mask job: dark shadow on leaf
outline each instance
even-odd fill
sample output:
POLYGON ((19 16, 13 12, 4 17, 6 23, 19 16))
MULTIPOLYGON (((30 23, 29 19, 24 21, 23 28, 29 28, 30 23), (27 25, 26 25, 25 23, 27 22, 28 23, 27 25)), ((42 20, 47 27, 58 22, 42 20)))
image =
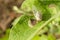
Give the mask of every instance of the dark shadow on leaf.
POLYGON ((46 9, 44 13, 42 15, 42 20, 45 21, 47 21, 50 17, 51 19, 51 13, 49 13, 49 11, 45 8, 46 9))

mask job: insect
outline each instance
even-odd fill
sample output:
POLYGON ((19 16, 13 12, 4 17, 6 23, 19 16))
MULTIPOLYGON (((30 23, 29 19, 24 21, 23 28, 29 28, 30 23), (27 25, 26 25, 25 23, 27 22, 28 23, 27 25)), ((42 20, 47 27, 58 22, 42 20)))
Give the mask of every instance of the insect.
POLYGON ((28 21, 28 25, 32 28, 35 24, 42 20, 42 15, 37 9, 34 5, 32 8, 32 10, 33 14, 35 18, 36 19, 31 19, 28 21))
POLYGON ((34 5, 32 9, 35 19, 38 21, 41 21, 42 19, 42 15, 37 9, 34 5))

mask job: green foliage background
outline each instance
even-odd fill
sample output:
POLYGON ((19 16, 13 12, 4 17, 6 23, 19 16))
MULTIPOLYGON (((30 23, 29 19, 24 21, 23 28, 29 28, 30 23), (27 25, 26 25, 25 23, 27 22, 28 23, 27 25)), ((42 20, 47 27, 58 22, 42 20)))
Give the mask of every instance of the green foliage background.
MULTIPOLYGON (((21 9, 28 12, 32 11, 33 6, 35 6, 37 8, 37 11, 41 12, 42 15, 42 21, 39 22, 32 28, 29 27, 28 22, 32 17, 28 15, 25 14, 19 17, 18 19, 16 19, 11 30, 10 30, 9 40, 56 40, 55 36, 53 35, 53 33, 60 34, 60 27, 59 27, 60 26, 60 17, 59 16, 60 16, 60 1, 59 0, 25 0, 23 3, 20 9, 21 9), (52 5, 56 5, 53 8, 49 7, 49 5, 53 4, 52 5), (46 35, 43 33, 48 32, 48 35, 46 35), (56 25, 57 27, 56 29, 54 25, 56 25), (39 35, 41 35, 40 37, 39 35), (16 21, 17 21, 17 22, 16 21), (16 22, 16 23, 15 22, 16 22)), ((29 13, 26 13, 29 14, 29 13)))

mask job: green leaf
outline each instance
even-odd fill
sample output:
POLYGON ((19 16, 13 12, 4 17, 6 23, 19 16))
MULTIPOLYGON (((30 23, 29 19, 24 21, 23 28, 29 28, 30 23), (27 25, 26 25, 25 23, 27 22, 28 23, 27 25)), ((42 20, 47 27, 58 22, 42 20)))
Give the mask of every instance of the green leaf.
POLYGON ((27 40, 33 37, 34 34, 35 36, 35 31, 41 26, 38 26, 42 24, 42 22, 38 24, 36 24, 38 25, 32 28, 31 29, 28 25, 29 16, 23 15, 25 16, 22 16, 18 23, 15 25, 13 27, 10 32, 9 39, 10 40, 27 40))
POLYGON ((55 35, 50 34, 48 36, 48 40, 55 40, 57 39, 53 36, 55 35))
POLYGON ((35 1, 36 0, 25 0, 22 5, 21 8, 22 9, 26 11, 31 11, 33 5, 35 1))
POLYGON ((46 35, 42 35, 40 39, 41 40, 48 40, 47 36, 46 35))
POLYGON ((32 39, 33 40, 40 40, 40 36, 39 35, 35 35, 32 39))
POLYGON ((48 40, 48 37, 45 35, 40 35, 42 36, 37 35, 31 40, 48 40))
MULTIPOLYGON (((51 21, 55 18, 56 18, 56 15, 54 16, 44 23, 42 22, 40 22, 37 24, 32 28, 31 29, 28 25, 28 22, 30 17, 26 15, 22 16, 17 24, 13 26, 13 27, 10 32, 9 39, 10 40, 31 40, 40 30, 44 27, 51 21), (42 25, 42 23, 43 23, 43 24, 42 25)), ((59 12, 58 17, 60 14, 59 12)))

